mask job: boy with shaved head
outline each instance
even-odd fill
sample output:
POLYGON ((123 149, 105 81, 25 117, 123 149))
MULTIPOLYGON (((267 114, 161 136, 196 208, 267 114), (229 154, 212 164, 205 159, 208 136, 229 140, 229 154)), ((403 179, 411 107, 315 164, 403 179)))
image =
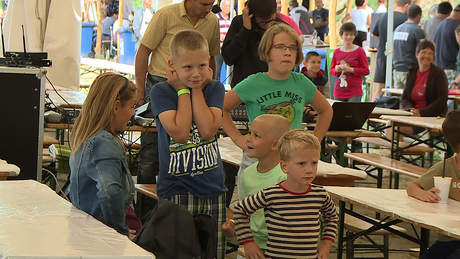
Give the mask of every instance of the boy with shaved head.
MULTIPOLYGON (((288 120, 282 116, 275 114, 264 114, 255 118, 250 126, 250 132, 247 141, 248 150, 247 155, 252 158, 257 158, 258 161, 246 168, 243 173, 241 190, 242 194, 241 199, 258 192, 265 187, 276 184, 286 179, 286 174, 281 170, 280 161, 277 150, 278 139, 286 132, 290 131, 291 128, 288 120)), ((252 215, 250 221, 250 227, 254 237, 255 241, 263 251, 266 247, 268 236, 263 208, 252 215)), ((232 222, 228 221, 222 225, 223 232, 230 236, 234 236, 234 227, 232 222)))

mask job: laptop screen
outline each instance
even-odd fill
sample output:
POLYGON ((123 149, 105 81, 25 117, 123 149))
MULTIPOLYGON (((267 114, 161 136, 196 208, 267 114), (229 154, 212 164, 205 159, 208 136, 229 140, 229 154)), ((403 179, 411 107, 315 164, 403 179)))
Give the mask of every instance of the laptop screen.
POLYGON ((337 101, 332 104, 333 112, 333 117, 328 131, 351 131, 357 129, 361 129, 365 122, 369 117, 376 105, 376 103, 372 102, 337 102, 337 101))

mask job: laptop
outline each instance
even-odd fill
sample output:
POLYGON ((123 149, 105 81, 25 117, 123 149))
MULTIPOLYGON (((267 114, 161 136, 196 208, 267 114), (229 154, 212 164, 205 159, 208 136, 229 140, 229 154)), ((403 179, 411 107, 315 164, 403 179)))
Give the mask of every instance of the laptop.
POLYGON ((376 106, 376 102, 337 102, 337 101, 332 104, 333 112, 333 117, 328 131, 352 131, 356 129, 361 129, 363 125, 376 106))
POLYGON ((147 118, 143 117, 146 113, 146 112, 150 110, 150 102, 148 103, 146 103, 136 109, 136 114, 134 117, 134 123, 143 127, 154 127, 156 126, 155 119, 153 118, 147 118))

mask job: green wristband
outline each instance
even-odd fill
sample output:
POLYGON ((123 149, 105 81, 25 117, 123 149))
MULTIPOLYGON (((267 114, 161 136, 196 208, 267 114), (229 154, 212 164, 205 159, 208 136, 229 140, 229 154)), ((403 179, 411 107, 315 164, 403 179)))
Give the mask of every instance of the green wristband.
POLYGON ((177 90, 177 95, 178 97, 183 94, 190 94, 190 90, 188 89, 182 89, 178 91, 177 90))

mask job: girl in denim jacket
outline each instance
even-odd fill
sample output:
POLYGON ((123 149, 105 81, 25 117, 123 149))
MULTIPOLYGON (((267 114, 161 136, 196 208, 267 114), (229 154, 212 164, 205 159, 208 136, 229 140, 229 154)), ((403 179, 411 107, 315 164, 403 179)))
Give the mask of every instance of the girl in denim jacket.
MULTIPOLYGON (((131 117, 135 114, 136 94, 136 86, 126 78, 120 75, 112 73, 104 73, 97 77, 92 84, 79 116, 76 120, 70 140, 72 151, 70 162, 71 173, 70 178, 70 191, 69 196, 74 206, 85 211, 105 224, 113 228, 120 233, 132 238, 136 232, 125 223, 126 215, 135 215, 130 206, 133 200, 135 190, 133 180, 126 161, 124 146, 116 131, 123 131, 131 117)), ((136 218, 137 228, 142 224, 136 218)))

